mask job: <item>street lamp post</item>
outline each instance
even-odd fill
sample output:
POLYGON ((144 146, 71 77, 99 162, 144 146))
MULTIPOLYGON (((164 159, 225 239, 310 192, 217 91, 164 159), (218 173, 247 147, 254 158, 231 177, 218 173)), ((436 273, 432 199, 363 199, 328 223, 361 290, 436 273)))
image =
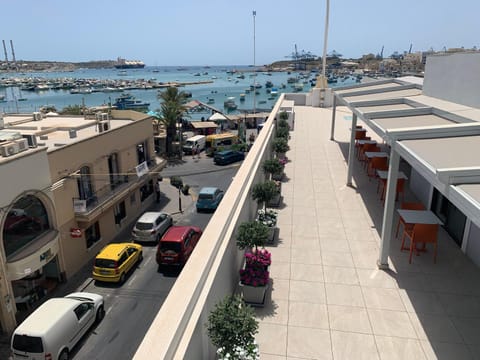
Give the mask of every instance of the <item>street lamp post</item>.
POLYGON ((256 47, 255 40, 256 42, 255 31, 255 23, 256 11, 254 10, 252 14, 253 14, 253 59, 254 79, 254 87, 253 92, 254 90, 253 99, 253 109, 254 119, 255 121, 256 105, 256 74, 256 47))
POLYGON ((182 208, 181 192, 181 188, 180 185, 178 189, 179 203, 179 212, 182 213, 183 213, 182 208))

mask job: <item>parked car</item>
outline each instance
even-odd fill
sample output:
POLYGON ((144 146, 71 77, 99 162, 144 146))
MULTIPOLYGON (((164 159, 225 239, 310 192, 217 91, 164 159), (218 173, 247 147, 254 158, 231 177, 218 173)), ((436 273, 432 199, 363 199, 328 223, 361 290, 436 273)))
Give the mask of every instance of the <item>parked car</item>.
POLYGON ((160 241, 157 250, 156 259, 158 266, 168 265, 183 267, 193 251, 201 236, 202 232, 200 228, 192 226, 173 226, 169 228, 160 241))
POLYGON ((76 292, 61 298, 53 298, 46 301, 23 321, 14 332, 11 341, 12 358, 16 360, 21 359, 40 359, 63 360, 68 359, 72 349, 92 325, 101 321, 105 315, 103 295, 84 292, 76 292))
POLYGON ((97 256, 94 263, 93 272, 93 279, 105 282, 117 282, 121 284, 125 281, 127 273, 143 259, 142 245, 132 243, 112 243, 103 248, 97 256))
POLYGON ((203 187, 198 194, 198 198, 196 202, 196 206, 197 212, 204 211, 214 211, 218 206, 223 197, 224 193, 223 191, 215 187, 203 187))
POLYGON ((169 214, 161 212, 146 212, 138 219, 132 231, 132 234, 134 241, 145 242, 153 242, 158 243, 161 237, 165 232, 173 223, 173 219, 169 214))
POLYGON ((216 152, 214 156, 214 163, 218 165, 225 165, 244 160, 245 156, 243 152, 239 151, 230 150, 226 150, 224 151, 216 152))

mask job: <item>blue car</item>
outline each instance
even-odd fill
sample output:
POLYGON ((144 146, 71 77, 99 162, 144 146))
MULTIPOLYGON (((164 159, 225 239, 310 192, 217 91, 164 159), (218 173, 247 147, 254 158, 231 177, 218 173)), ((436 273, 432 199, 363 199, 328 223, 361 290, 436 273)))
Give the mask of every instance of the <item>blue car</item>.
POLYGON ((244 160, 245 156, 243 152, 239 151, 229 150, 225 150, 227 151, 216 152, 214 156, 214 163, 218 165, 225 165, 244 160))
POLYGON ((205 187, 200 190, 196 204, 197 212, 206 211, 214 211, 218 206, 223 197, 224 193, 223 191, 215 187, 205 187))

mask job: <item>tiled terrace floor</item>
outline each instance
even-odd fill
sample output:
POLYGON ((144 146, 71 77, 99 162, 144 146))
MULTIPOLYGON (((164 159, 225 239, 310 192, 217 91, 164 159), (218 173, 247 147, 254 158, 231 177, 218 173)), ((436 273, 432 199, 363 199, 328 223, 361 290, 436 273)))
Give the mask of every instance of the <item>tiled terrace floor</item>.
MULTIPOLYGON (((286 167, 286 181, 282 186, 283 204, 278 217, 279 236, 274 245, 268 248, 272 253, 272 290, 266 306, 255 310, 260 324, 258 339, 262 359, 389 359, 480 359, 480 271, 441 229, 439 240, 439 252, 436 265, 431 251, 413 258, 413 264, 408 265, 408 252, 400 252, 400 241, 396 239, 392 241, 389 272, 378 270, 376 266, 378 255, 383 207, 377 192, 377 181, 369 181, 363 168, 356 162, 354 173, 355 188, 346 186, 347 158, 350 122, 343 120, 347 110, 338 108, 335 141, 329 141, 331 110, 307 107, 296 107, 296 125, 290 140, 289 162, 286 167)), ((407 200, 413 196, 407 193, 407 200)))

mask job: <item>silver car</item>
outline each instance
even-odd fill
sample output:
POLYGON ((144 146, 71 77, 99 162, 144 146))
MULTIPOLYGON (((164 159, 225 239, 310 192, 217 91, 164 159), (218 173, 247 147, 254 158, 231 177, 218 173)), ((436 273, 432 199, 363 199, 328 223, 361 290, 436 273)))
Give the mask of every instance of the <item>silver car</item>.
POLYGON ((166 231, 173 223, 173 219, 169 214, 161 212, 146 212, 138 219, 132 231, 132 234, 134 241, 143 242, 153 242, 158 243, 162 236, 166 231))

